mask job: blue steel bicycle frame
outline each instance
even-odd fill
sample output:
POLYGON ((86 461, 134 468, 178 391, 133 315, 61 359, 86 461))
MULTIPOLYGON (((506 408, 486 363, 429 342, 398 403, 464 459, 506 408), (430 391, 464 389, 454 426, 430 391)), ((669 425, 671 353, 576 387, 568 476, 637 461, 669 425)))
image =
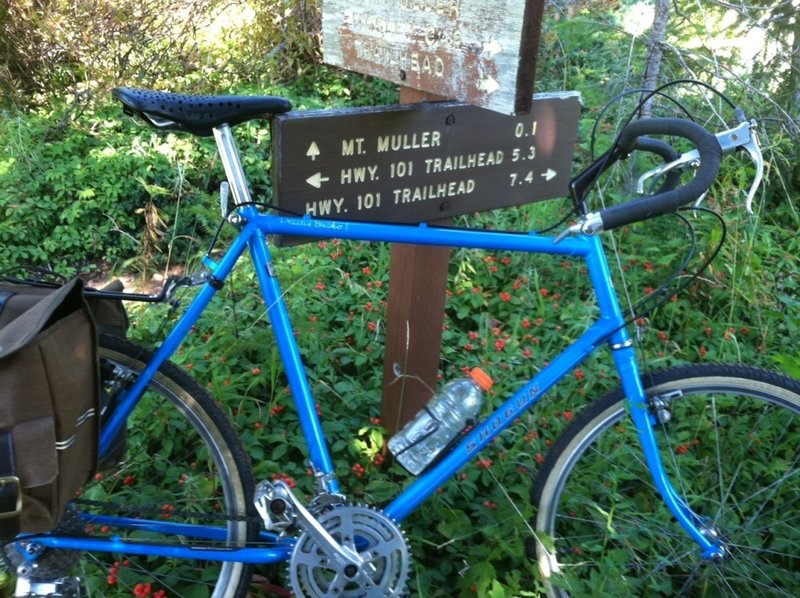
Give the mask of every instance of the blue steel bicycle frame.
MULTIPOLYGON (((218 263, 209 263, 208 280, 127 394, 101 435, 101 452, 106 452, 158 368, 176 351, 245 250, 249 249, 304 432, 312 465, 328 481, 327 492, 340 492, 334 471, 281 290, 273 268, 266 238, 268 234, 346 239, 529 252, 577 257, 585 260, 601 315, 583 334, 472 431, 443 459, 420 476, 383 509, 387 515, 400 522, 550 389, 604 343, 610 347, 642 446, 655 484, 672 513, 700 547, 705 559, 721 554, 721 549, 701 533, 702 521, 685 504, 666 477, 653 432, 654 420, 647 406, 635 355, 612 283, 600 238, 581 236, 565 238, 556 244, 551 236, 413 225, 401 225, 325 220, 267 215, 250 206, 239 210, 244 222, 238 236, 218 263)), ((291 553, 292 541, 266 533, 261 538, 275 541, 275 548, 258 547, 211 550, 172 546, 142 545, 117 539, 65 538, 43 535, 34 538, 43 545, 74 549, 241 562, 264 563, 286 560, 291 553)), ((119 517, 87 518, 96 523, 149 529, 199 538, 224 538, 224 528, 200 525, 170 524, 160 521, 125 520, 119 517)))

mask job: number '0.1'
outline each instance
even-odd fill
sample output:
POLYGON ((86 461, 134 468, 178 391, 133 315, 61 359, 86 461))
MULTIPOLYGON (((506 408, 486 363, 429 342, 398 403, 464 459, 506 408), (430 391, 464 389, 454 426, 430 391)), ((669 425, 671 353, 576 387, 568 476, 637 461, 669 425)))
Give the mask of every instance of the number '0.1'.
POLYGON ((379 208, 381 204, 381 193, 367 193, 365 194, 359 194, 357 197, 357 210, 367 210, 375 208, 379 208))
POLYGON ((535 136, 536 132, 537 126, 538 121, 533 121, 530 123, 518 122, 515 128, 515 136, 519 138, 531 136, 535 136))

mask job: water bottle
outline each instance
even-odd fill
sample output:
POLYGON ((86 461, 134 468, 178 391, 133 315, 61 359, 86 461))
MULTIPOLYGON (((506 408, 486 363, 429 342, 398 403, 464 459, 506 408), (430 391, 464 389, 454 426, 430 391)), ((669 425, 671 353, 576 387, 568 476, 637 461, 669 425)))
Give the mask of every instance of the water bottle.
POLYGON ((394 436, 389 440, 388 447, 398 462, 412 474, 417 475, 423 471, 451 441, 479 414, 483 399, 483 391, 489 390, 494 382, 481 368, 474 368, 470 373, 470 377, 451 381, 444 386, 441 391, 429 400, 425 407, 394 436))

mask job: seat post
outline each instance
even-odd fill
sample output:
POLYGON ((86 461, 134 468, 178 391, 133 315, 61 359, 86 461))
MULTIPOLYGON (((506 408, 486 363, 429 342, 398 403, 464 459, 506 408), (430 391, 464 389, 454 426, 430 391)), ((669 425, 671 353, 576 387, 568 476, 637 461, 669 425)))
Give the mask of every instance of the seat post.
POLYGON ((252 201, 252 199, 245 174, 243 170, 238 151, 231 128, 227 123, 220 126, 213 128, 213 132, 226 176, 231 187, 234 202, 237 206, 252 201))

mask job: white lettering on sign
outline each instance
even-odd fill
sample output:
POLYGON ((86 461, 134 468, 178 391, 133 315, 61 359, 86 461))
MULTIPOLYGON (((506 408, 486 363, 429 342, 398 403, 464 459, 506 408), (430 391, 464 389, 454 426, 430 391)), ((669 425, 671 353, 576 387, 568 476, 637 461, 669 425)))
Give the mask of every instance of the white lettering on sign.
POLYGON ((441 147, 441 131, 433 130, 435 131, 426 131, 419 133, 385 135, 377 137, 377 151, 381 153, 389 151, 395 151, 437 147, 441 147))
POLYGON ((400 0, 399 4, 401 9, 422 12, 427 12, 453 19, 458 19, 460 15, 461 0, 400 0))
POLYGON ((346 139, 342 140, 342 156, 362 155, 366 153, 366 151, 363 146, 365 139, 363 138, 356 138, 352 139, 346 139))
POLYGON ((518 122, 515 127, 515 136, 518 138, 533 136, 535 136, 537 131, 538 121, 535 120, 530 123, 518 122))
POLYGON ((433 27, 429 27, 425 32, 425 42, 428 47, 437 49, 442 48, 452 51, 459 49, 464 42, 463 34, 459 29, 455 28, 433 27))
POLYGON ((440 78, 446 77, 446 69, 444 60, 439 56, 433 53, 416 51, 402 51, 377 39, 355 39, 354 44, 356 58, 379 65, 384 67, 421 75, 430 75, 440 78))
POLYGON ((377 172, 378 168, 377 164, 370 166, 345 168, 340 170, 340 181, 342 185, 346 184, 366 182, 367 180, 372 181, 378 180, 377 172))
POLYGON ((381 204, 381 193, 366 193, 357 195, 357 208, 359 211, 364 210, 369 210, 375 208, 380 208, 381 204))
POLYGON ((493 152, 481 152, 441 158, 431 158, 425 159, 426 173, 431 174, 482 167, 491 166, 502 164, 504 157, 504 152, 500 150, 493 152))
POLYGON ((401 178, 413 175, 413 171, 414 161, 400 161, 402 162, 390 163, 390 178, 401 178))
POLYGON ((311 202, 306 202, 306 213, 316 217, 321 217, 337 215, 347 211, 342 209, 345 199, 343 196, 338 198, 328 199, 323 199, 311 202))
POLYGON ((397 27, 400 22, 390 20, 382 15, 355 13, 353 16, 353 21, 356 26, 361 29, 383 35, 389 33, 393 33, 398 31, 397 27))
POLYGON ((472 193, 477 185, 473 179, 468 179, 464 181, 454 181, 447 183, 439 183, 415 187, 396 189, 393 191, 394 197, 394 203, 396 205, 457 196, 472 193))

